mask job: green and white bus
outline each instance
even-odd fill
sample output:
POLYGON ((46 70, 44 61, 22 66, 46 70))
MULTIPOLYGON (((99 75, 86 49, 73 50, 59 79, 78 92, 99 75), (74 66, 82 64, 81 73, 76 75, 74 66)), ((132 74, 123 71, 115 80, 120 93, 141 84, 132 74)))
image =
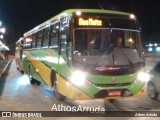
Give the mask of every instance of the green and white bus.
POLYGON ((132 14, 124 12, 108 10, 90 9, 69 9, 57 15, 29 31, 24 34, 23 38, 19 42, 22 47, 22 51, 18 50, 22 59, 21 70, 29 75, 31 84, 33 84, 37 81, 45 83, 49 87, 54 89, 55 96, 60 100, 64 100, 65 97, 76 100, 105 98, 108 99, 115 99, 121 97, 140 96, 144 94, 145 88, 145 81, 147 80, 147 76, 144 72, 144 58, 141 40, 141 27, 136 17, 132 14), (123 39, 122 46, 120 47, 116 46, 116 40, 119 36, 123 39))
POLYGON ((20 38, 16 43, 15 56, 16 65, 18 70, 21 70, 19 71, 23 73, 22 62, 22 58, 23 44, 23 38, 20 38))

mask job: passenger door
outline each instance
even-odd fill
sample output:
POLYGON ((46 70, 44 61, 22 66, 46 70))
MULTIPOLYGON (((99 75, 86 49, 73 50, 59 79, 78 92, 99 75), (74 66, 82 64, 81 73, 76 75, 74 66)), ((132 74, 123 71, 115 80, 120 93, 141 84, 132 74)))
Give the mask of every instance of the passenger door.
POLYGON ((68 36, 69 32, 69 23, 67 18, 65 17, 61 19, 60 30, 60 37, 59 48, 59 52, 60 56, 59 61, 60 68, 59 68, 61 72, 61 74, 65 77, 67 74, 68 68, 67 64, 68 60, 68 48, 67 50, 68 44, 68 39, 67 41, 69 34, 68 36))

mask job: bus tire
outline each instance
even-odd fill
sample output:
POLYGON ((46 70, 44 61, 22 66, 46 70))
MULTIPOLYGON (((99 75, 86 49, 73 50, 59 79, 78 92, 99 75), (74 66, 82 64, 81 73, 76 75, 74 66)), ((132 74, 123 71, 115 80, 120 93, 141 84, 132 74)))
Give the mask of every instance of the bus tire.
POLYGON ((31 73, 29 73, 29 76, 30 84, 35 84, 36 82, 36 81, 31 75, 31 73))
POLYGON ((36 81, 32 78, 30 78, 30 84, 35 84, 36 81))
POLYGON ((155 87, 153 83, 149 81, 148 84, 147 91, 148 95, 151 99, 156 100, 158 96, 158 94, 155 87))
POLYGON ((40 81, 36 81, 36 83, 39 87, 41 83, 40 81))
POLYGON ((58 88, 57 90, 58 86, 57 81, 55 81, 54 84, 54 94, 56 99, 60 101, 64 101, 65 100, 65 96, 64 96, 58 92, 58 88))
POLYGON ((21 74, 24 74, 24 71, 22 70, 20 70, 21 74))
POLYGON ((32 77, 31 72, 31 64, 29 64, 29 76, 30 84, 35 84, 36 82, 36 80, 32 77))

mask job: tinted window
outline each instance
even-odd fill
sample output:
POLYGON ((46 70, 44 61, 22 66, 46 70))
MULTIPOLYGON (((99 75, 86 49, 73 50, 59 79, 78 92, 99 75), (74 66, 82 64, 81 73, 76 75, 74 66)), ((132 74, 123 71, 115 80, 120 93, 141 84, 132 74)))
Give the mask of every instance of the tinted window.
POLYGON ((36 46, 36 34, 35 32, 32 36, 32 48, 35 48, 36 46))
POLYGON ((49 37, 50 31, 49 27, 48 27, 44 29, 43 32, 43 47, 48 47, 49 43, 49 37))
POLYGON ((51 46, 58 46, 58 42, 59 30, 59 23, 56 23, 52 25, 51 28, 51 33, 50 38, 51 36, 50 45, 51 46))
POLYGON ((26 49, 28 49, 32 47, 32 40, 31 36, 29 36, 25 38, 24 47, 26 49))
POLYGON ((37 36, 37 47, 41 47, 42 43, 42 31, 38 31, 37 36))

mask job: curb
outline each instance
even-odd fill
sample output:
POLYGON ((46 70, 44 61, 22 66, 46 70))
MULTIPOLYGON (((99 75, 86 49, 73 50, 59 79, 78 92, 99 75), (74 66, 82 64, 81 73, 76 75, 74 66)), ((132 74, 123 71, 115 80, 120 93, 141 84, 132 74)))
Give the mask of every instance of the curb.
POLYGON ((9 60, 7 64, 0 75, 0 78, 2 76, 11 62, 13 60, 9 60))

